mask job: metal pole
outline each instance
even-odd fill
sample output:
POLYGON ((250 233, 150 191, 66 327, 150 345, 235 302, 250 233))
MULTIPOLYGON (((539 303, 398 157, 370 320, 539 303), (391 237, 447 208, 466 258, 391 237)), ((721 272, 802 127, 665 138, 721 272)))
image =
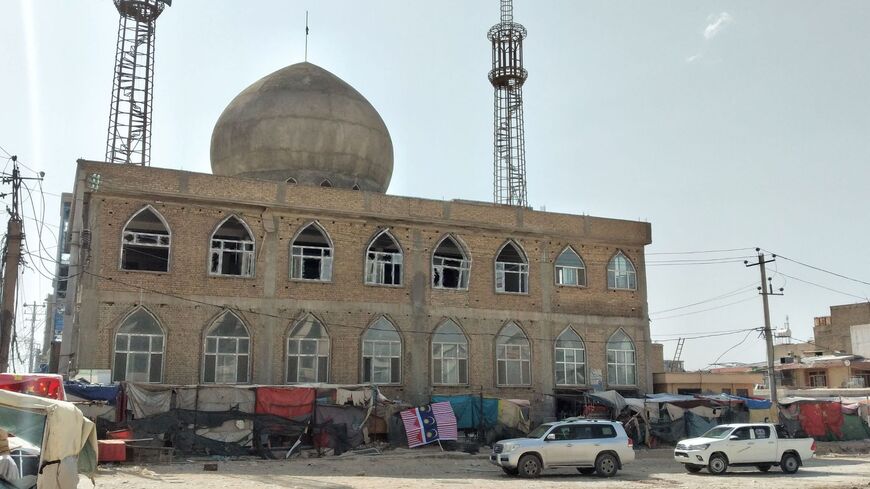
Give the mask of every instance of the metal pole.
POLYGON ((32 307, 32 312, 30 330, 29 349, 28 372, 33 372, 34 370, 35 349, 34 346, 35 331, 36 317, 36 313, 37 305, 35 301, 30 305, 25 305, 25 307, 32 307))
MULTIPOLYGON (((0 313, 0 372, 8 372, 10 351, 11 337, 15 319, 15 308, 18 272, 20 259, 22 234, 21 229, 21 221, 14 216, 9 219, 7 230, 7 242, 4 260, 5 260, 3 282, 2 305, 2 313, 0 313)), ((17 173, 17 169, 13 171, 17 173)))
POLYGON ((767 352, 767 357, 770 393, 772 408, 778 408, 778 399, 776 387, 776 383, 774 361, 774 349, 770 319, 765 261, 763 253, 759 253, 759 264, 761 279, 762 294, 764 318, 764 329, 767 352))

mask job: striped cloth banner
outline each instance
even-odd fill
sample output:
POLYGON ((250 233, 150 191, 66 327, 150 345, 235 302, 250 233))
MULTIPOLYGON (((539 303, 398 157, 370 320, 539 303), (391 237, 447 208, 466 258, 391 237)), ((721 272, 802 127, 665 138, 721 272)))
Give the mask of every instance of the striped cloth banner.
POLYGON ((440 440, 456 440, 458 436, 456 419, 451 406, 449 402, 440 402, 403 411, 400 413, 405 429, 409 448, 425 445, 440 440))

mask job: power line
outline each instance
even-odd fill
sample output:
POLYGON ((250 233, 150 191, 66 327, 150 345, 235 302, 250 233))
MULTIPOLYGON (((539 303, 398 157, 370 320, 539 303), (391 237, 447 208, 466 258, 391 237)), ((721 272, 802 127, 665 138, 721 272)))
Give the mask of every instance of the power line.
POLYGON ((867 296, 860 296, 839 290, 835 289, 822 285, 789 275, 781 271, 775 271, 774 273, 803 283, 824 289, 833 292, 859 299, 866 301, 870 301, 867 296))
POLYGON ((720 355, 716 359, 716 360, 708 364, 707 367, 718 364, 719 361, 729 352, 733 350, 745 342, 753 331, 759 331, 756 327, 755 329, 749 330, 742 340, 736 344, 726 350, 720 355))
POLYGON ((870 282, 865 281, 846 276, 838 273, 795 260, 779 254, 774 254, 778 257, 805 267, 825 273, 841 278, 858 283, 865 285, 870 285, 870 282))
POLYGON ((673 311, 683 309, 729 297, 734 295, 738 295, 744 291, 748 291, 749 288, 754 288, 754 282, 718 296, 682 306, 672 308, 649 313, 651 315, 655 315, 673 311))
POLYGON ((694 254, 717 253, 731 252, 752 250, 755 248, 749 247, 745 248, 736 248, 728 249, 708 250, 688 251, 668 252, 654 252, 646 253, 646 255, 690 255, 694 254))
POLYGON ((650 318, 651 321, 659 321, 692 315, 710 311, 719 309, 742 303, 752 300, 757 297, 753 296, 737 301, 724 304, 715 307, 679 314, 675 315, 656 318, 650 318))

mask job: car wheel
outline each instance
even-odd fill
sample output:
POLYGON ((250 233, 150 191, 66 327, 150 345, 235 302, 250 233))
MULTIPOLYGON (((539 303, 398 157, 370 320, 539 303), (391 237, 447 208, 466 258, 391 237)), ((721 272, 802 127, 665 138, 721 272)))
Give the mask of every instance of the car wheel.
POLYGON ((517 468, 512 468, 502 467, 503 472, 508 475, 512 476, 516 476, 519 472, 517 468))
POLYGON ((714 454, 709 460, 707 469, 709 473, 715 475, 719 475, 723 474, 727 471, 728 465, 727 459, 724 455, 720 454, 714 454))
POLYGON ((618 469, 618 460, 614 455, 607 453, 598 456, 595 463, 595 471, 598 476, 603 477, 611 477, 615 475, 618 469))
POLYGON ((800 460, 795 454, 791 453, 787 453, 783 455, 780 463, 780 467, 784 473, 792 474, 798 471, 800 464, 800 460))
POLYGON ((685 464, 684 466, 686 470, 690 473, 697 473, 701 471, 703 467, 695 465, 685 464))
POLYGON ((595 473, 596 469, 597 468, 591 467, 584 467, 580 468, 577 468, 578 472, 581 474, 585 475, 589 475, 595 473))
POLYGON ((541 462, 536 455, 526 454, 519 459, 518 470, 519 475, 528 478, 533 478, 540 475, 542 468, 541 462))
POLYGON ((756 466, 759 471, 764 472, 768 472, 771 468, 772 466, 769 464, 764 464, 756 466))

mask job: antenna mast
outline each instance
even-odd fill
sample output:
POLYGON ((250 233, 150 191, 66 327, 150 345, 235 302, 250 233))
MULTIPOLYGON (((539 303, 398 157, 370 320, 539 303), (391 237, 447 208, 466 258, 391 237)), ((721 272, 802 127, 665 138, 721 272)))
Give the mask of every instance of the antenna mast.
POLYGON ((494 203, 527 207, 523 113, 522 102, 522 86, 527 78, 527 72, 523 67, 523 57, 522 42, 526 35, 525 27, 513 21, 512 0, 501 0, 501 21, 488 30, 488 38, 492 44, 492 67, 488 77, 494 88, 494 203))
POLYGON ((171 0, 113 0, 120 15, 106 155, 106 162, 137 164, 147 167, 150 163, 150 145, 156 20, 166 6, 171 5, 171 0))

